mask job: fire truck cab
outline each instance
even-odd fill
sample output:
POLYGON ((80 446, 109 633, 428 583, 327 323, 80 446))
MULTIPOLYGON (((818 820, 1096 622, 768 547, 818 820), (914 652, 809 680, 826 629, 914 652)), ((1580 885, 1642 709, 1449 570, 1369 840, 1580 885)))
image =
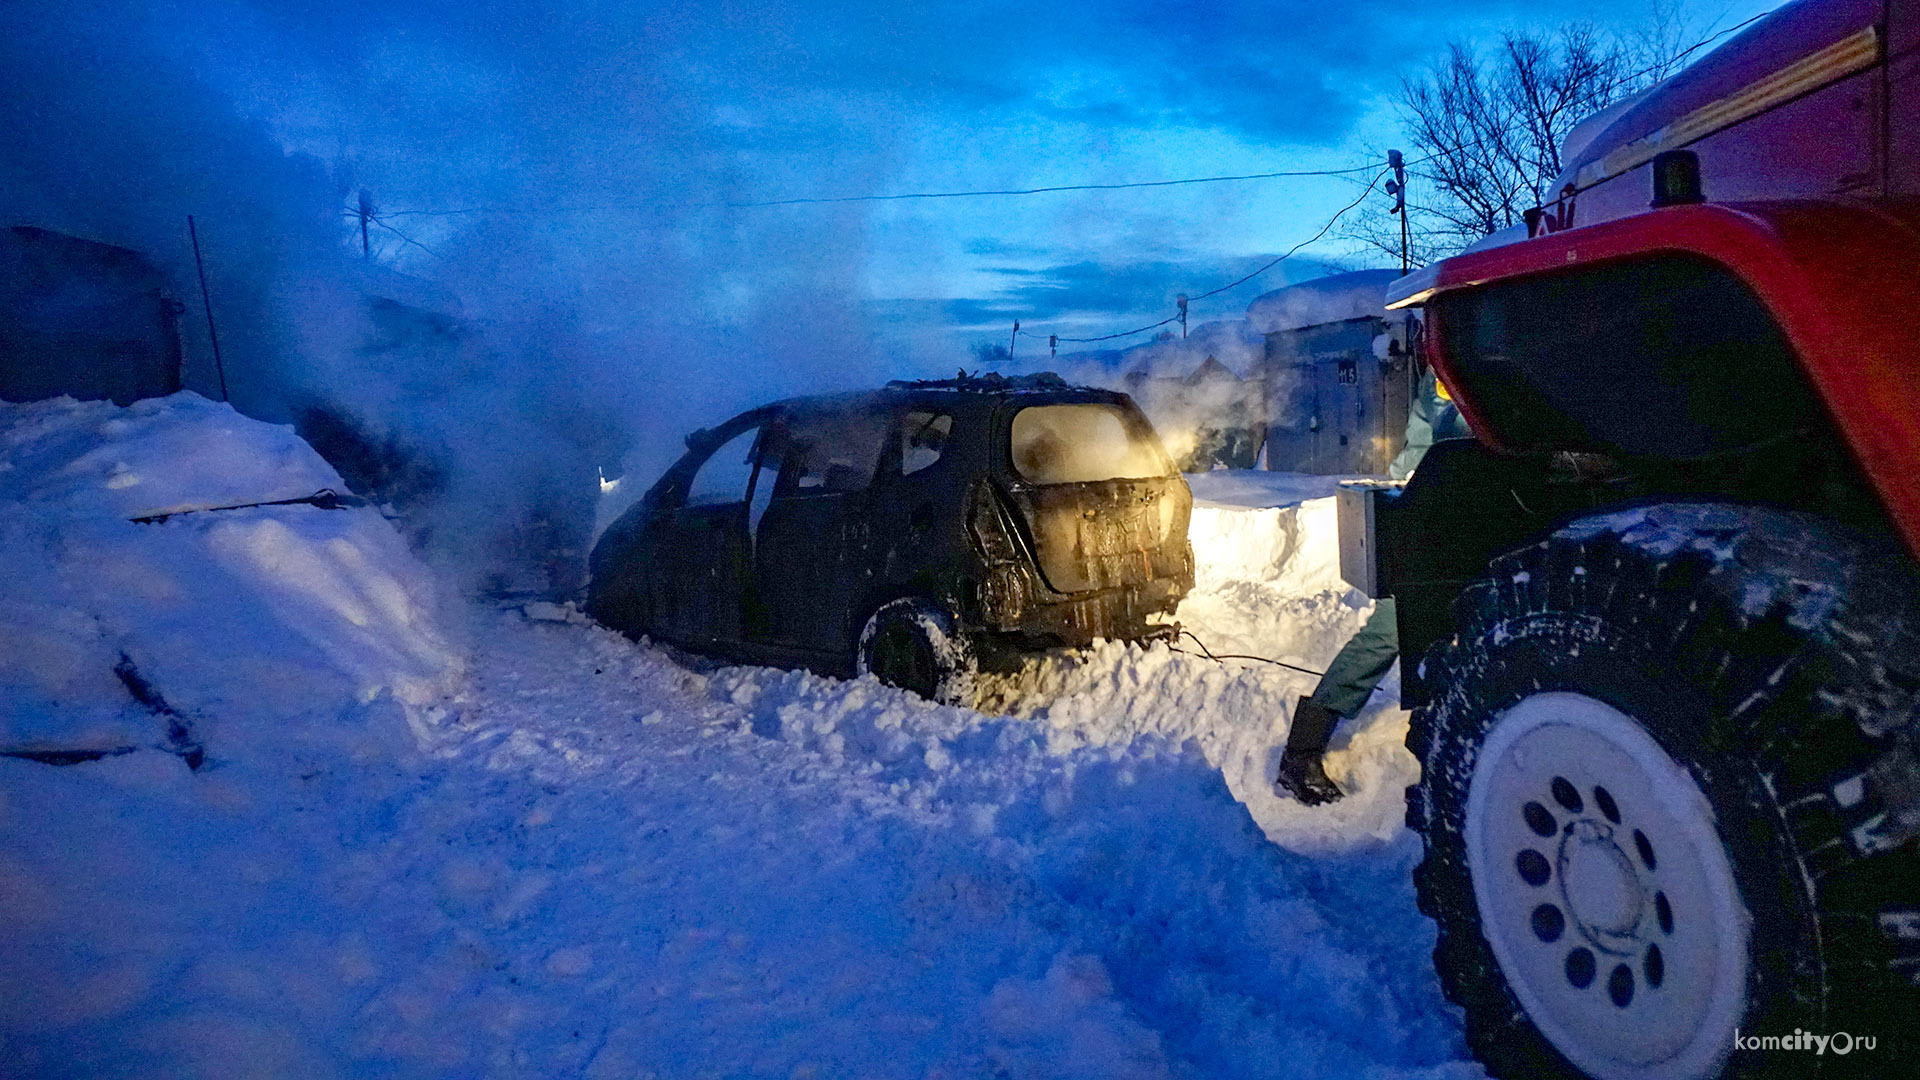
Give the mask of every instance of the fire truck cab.
POLYGON ((1373 581, 1398 601, 1409 740, 1424 773, 1409 793, 1408 822, 1425 840, 1416 892, 1440 931, 1434 957, 1447 994, 1465 1010, 1468 1042, 1494 1076, 1628 1078, 1898 1074, 1910 1069, 1920 974, 1920 362, 1908 323, 1920 286, 1920 0, 1806 0, 1783 7, 1618 112, 1580 147, 1520 235, 1496 238, 1395 282, 1389 306, 1424 308, 1426 353, 1478 438, 1435 447, 1401 495, 1376 506, 1373 581), (1844 1031, 1877 1038, 1877 1049, 1843 1057, 1781 1052, 1747 1038, 1844 1031))

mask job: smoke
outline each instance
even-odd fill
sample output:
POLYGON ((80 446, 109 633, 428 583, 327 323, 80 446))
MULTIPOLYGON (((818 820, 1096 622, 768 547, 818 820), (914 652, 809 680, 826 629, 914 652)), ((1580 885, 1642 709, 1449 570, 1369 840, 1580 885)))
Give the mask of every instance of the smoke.
POLYGON ((1169 332, 1131 348, 1027 359, 1021 370, 1052 370, 1069 381, 1128 393, 1153 424, 1165 448, 1183 471, 1204 471, 1218 466, 1255 468, 1268 419, 1267 396, 1271 374, 1264 363, 1266 339, 1245 318, 1201 323, 1183 338, 1169 332))
POLYGON ((218 0, 189 6, 85 1, 0 9, 0 190, 7 219, 133 248, 158 265, 190 312, 183 324, 189 388, 218 396, 185 217, 196 216, 232 403, 259 419, 297 423, 379 497, 395 499, 417 543, 477 589, 568 583, 564 563, 588 542, 599 474, 657 475, 690 429, 784 394, 870 384, 888 374, 855 294, 867 260, 865 216, 853 209, 758 216, 720 205, 779 176, 768 155, 805 158, 853 188, 876 182, 888 167, 885 118, 862 118, 859 139, 831 116, 789 127, 800 144, 767 148, 744 131, 760 121, 724 107, 716 41, 752 13, 721 4, 705 11, 590 4, 561 15, 533 3, 260 5, 218 0), (356 200, 364 187, 375 208, 364 255, 356 200))

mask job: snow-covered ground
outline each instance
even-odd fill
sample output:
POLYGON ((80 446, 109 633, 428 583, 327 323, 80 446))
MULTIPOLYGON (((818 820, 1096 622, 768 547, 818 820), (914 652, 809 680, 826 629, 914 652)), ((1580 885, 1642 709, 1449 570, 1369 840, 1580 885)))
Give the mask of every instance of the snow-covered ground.
MULTIPOLYGON (((1117 645, 1043 663, 996 688, 997 715, 935 706, 879 685, 753 667, 695 671, 550 604, 509 610, 448 604, 375 510, 284 506, 128 521, 162 511, 302 496, 339 480, 293 435, 185 394, 128 409, 60 401, 0 409, 0 749, 134 748, 75 765, 0 757, 0 1076, 1477 1077, 1427 962, 1434 931, 1415 909, 1407 877, 1418 842, 1400 826, 1401 790, 1415 771, 1389 691, 1340 734, 1328 766, 1355 794, 1320 810, 1275 798, 1266 785, 1292 703, 1312 677, 1260 663, 1117 645)), ((1179 615, 1212 649, 1322 666, 1366 613, 1332 573, 1331 500, 1226 499, 1203 477, 1193 527, 1201 583, 1179 615)))

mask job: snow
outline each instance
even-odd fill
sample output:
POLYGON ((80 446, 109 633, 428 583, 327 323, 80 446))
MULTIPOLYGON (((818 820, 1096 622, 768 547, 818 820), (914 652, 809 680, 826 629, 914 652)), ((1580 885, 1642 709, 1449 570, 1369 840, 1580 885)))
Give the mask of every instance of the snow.
POLYGON ((1531 238, 1528 226, 1523 222, 1493 231, 1474 241, 1462 250, 1462 254, 1484 251, 1523 242, 1531 238))
MULTIPOLYGON (((1573 181, 1578 172, 1574 165, 1591 145, 1619 119, 1647 98, 1655 88, 1650 87, 1625 97, 1576 124, 1562 142, 1560 160, 1569 164, 1547 189, 1556 194, 1573 181)), ((1625 141, 1643 133, 1636 131, 1621 140, 1625 141)))
POLYGON ((240 737, 258 724, 388 702, 423 731, 459 678, 460 659, 434 627, 432 583, 382 517, 372 509, 323 510, 305 505, 184 514, 147 525, 131 517, 307 495, 342 485, 337 475, 288 428, 263 424, 188 392, 125 407, 63 398, 3 409, 0 432, 0 554, 11 571, 0 578, 0 683, 10 703, 0 714, 0 744, 17 748, 142 745, 152 741, 153 717, 133 705, 115 670, 123 658, 175 708, 240 737))
POLYGON ((1366 270, 1328 276, 1275 290, 1259 296, 1248 306, 1247 319, 1258 333, 1269 334, 1364 317, 1385 318, 1384 302, 1388 284, 1402 275, 1394 270, 1366 270))
MULTIPOLYGON (((0 407, 0 553, 16 570, 0 582, 5 632, 26 642, 0 653, 6 738, 35 724, 66 746, 93 736, 77 716, 134 728, 155 723, 110 673, 123 651, 206 743, 200 770, 161 746, 65 767, 0 757, 0 1071, 10 1075, 1146 1077, 1479 1077, 1428 965, 1434 930, 1415 909, 1407 877, 1419 845, 1399 824, 1401 789, 1414 774, 1391 684, 1338 737, 1328 768, 1354 795, 1325 809, 1274 798, 1266 783, 1292 704, 1313 678, 1270 665, 1110 643, 1009 679, 997 713, 937 706, 868 680, 696 663, 602 630, 563 603, 504 609, 435 603, 432 580, 377 512, 295 506, 184 515, 155 526, 126 521, 139 485, 176 504, 281 495, 333 479, 288 433, 185 394, 126 410, 67 401, 0 407)), ((1195 509, 1201 584, 1178 613, 1212 648, 1322 665, 1366 612, 1331 566, 1331 498, 1195 509)))
POLYGON ((305 496, 325 487, 345 490, 339 476, 288 428, 263 425, 190 392, 163 399, 147 399, 123 409, 104 403, 57 399, 11 409, 0 447, 7 467, 0 470, 0 497, 12 502, 61 504, 63 514, 96 518, 130 518, 200 507, 305 496))
POLYGON ((1333 497, 1343 477, 1254 470, 1221 470, 1207 473, 1187 474, 1186 479, 1193 493, 1196 506, 1206 507, 1254 509, 1285 506, 1313 499, 1333 497))

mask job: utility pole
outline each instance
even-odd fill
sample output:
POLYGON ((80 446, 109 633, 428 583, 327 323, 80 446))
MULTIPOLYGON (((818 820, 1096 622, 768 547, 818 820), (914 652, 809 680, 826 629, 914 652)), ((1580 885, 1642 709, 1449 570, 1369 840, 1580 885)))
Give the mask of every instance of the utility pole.
POLYGON ((370 248, 368 228, 373 209, 370 192, 363 187, 358 194, 358 212, 363 245, 363 260, 370 259, 370 248))
POLYGON ((1057 334, 1050 334, 1049 339, 1050 359, 1057 357, 1057 347, 1058 339, 1057 334))
POLYGON ((211 345, 223 401, 228 401, 229 397, 220 352, 201 253, 197 238, 197 231, 192 214, 187 216, 196 265, 196 269, 203 298, 203 307, 205 311, 211 345))
POLYGON ((1178 315, 1182 331, 1181 338, 1185 340, 1187 335, 1188 296, 1180 293, 1177 297, 1178 315))
POLYGON ((1017 338, 1020 331, 1020 323, 1016 319, 1013 324, 1013 329, 1010 337, 1008 353, 1008 358, 1009 362, 1013 359, 1015 346, 1017 343, 1017 338))
POLYGON ((1386 184, 1386 192, 1396 200, 1390 212, 1399 216, 1400 224, 1402 255, 1402 275, 1410 271, 1409 246, 1409 228, 1405 200, 1405 175, 1403 155, 1398 149, 1388 150, 1388 166, 1393 174, 1393 179, 1386 184))

